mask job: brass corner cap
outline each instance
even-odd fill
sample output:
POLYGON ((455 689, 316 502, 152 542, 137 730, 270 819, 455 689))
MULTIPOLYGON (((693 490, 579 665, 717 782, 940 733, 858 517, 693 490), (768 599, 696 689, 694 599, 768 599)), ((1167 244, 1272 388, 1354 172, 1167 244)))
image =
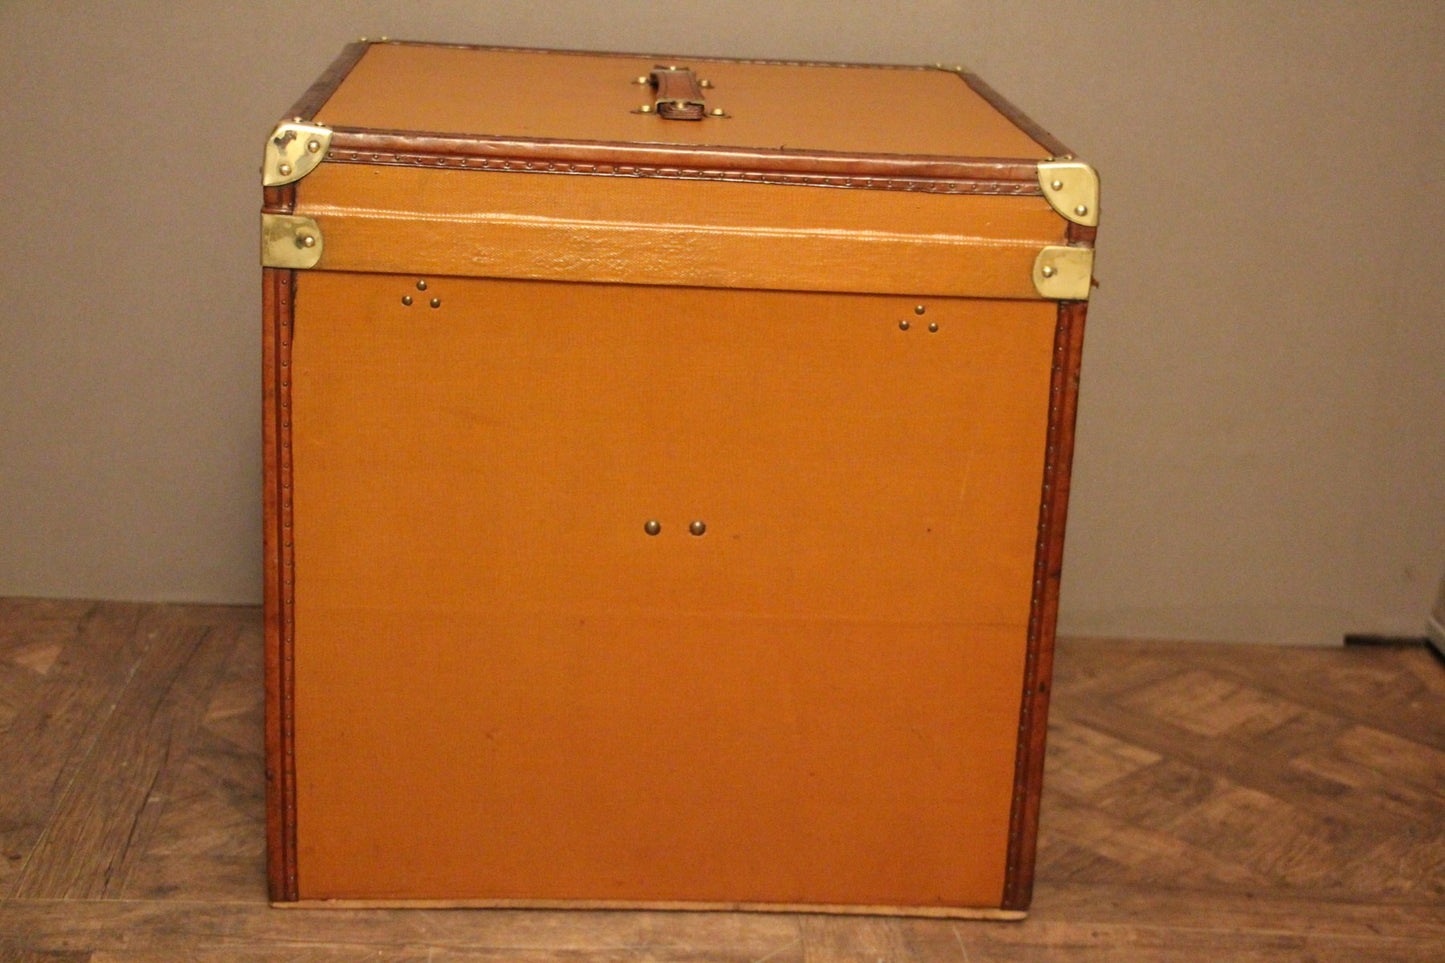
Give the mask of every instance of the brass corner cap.
POLYGON ((1039 162, 1037 177, 1044 196, 1054 210, 1069 221, 1085 226, 1097 226, 1100 188, 1098 174, 1092 166, 1070 156, 1039 162))
POLYGON ((332 133, 330 129, 320 124, 303 122, 299 120, 280 122, 267 140, 262 170, 263 185, 267 187, 280 186, 298 181, 316 168, 324 158, 330 145, 332 133))
POLYGON ((1088 300, 1091 291, 1094 251, 1092 247, 1060 246, 1043 247, 1034 261, 1033 280, 1035 288, 1040 297, 1051 300, 1088 300))
POLYGON ((304 216, 269 213, 261 213, 261 263, 263 267, 290 269, 305 269, 315 267, 322 255, 324 244, 320 228, 315 220, 304 216))

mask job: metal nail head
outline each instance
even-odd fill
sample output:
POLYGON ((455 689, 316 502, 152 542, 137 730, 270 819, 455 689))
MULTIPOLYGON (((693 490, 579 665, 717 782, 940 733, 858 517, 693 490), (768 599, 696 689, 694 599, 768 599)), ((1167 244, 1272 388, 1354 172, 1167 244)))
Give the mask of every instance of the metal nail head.
POLYGON ((653 536, 658 535, 662 529, 659 521, 653 519, 647 521, 644 526, 646 534, 653 536))
POLYGON ((702 536, 706 531, 706 524, 700 520, 694 520, 689 526, 690 533, 695 536, 702 536))

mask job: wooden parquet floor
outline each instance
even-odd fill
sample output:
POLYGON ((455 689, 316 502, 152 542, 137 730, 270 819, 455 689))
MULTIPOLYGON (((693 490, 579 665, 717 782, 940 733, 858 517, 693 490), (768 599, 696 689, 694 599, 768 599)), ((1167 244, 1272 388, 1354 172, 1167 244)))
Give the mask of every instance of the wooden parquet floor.
POLYGON ((1424 649, 1302 649, 1072 640, 1059 645, 1033 915, 1023 923, 717 913, 270 909, 265 900, 261 739, 261 624, 256 609, 0 599, 0 960, 13 961, 558 961, 891 961, 1220 960, 1445 961, 1445 668, 1424 649))

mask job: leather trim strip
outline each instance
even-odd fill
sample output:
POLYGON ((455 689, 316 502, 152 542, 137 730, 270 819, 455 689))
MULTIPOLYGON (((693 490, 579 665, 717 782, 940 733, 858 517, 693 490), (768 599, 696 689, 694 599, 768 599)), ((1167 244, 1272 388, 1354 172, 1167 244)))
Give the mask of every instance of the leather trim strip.
POLYGON ((294 734, 294 623, 293 619, 294 559, 292 544, 290 382, 291 340, 296 272, 266 267, 263 271, 263 467, 265 655, 265 701, 267 860, 268 887, 271 900, 297 899, 297 857, 294 734))
POLYGON ((1059 305, 1050 393, 1050 408, 1024 676, 1002 909, 1025 911, 1031 902, 1036 854, 1060 582, 1087 302, 1064 302, 1059 305))
POLYGON ((325 163, 350 163, 413 167, 710 180, 958 194, 1043 196, 1037 181, 1036 160, 919 157, 904 155, 854 155, 824 152, 775 152, 733 148, 678 148, 622 143, 470 137, 444 134, 370 131, 337 127, 325 163))

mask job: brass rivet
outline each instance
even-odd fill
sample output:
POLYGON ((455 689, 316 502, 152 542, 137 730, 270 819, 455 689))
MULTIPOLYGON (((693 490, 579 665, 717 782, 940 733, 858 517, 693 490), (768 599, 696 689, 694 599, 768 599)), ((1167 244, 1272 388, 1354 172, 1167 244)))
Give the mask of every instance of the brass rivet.
POLYGON ((1062 190, 1064 185, 1061 180, 1056 179, 1051 182, 1050 186, 1052 190, 1058 191, 1062 190))
POLYGON ((312 153, 316 153, 320 151, 321 147, 319 140, 313 139, 308 141, 307 148, 308 152, 312 153))
POLYGON ((704 522, 700 520, 694 520, 689 526, 690 533, 695 536, 700 536, 704 534, 706 530, 706 526, 704 522))
POLYGON ((1042 277, 1049 278, 1054 276, 1057 270, 1052 266, 1044 266, 1041 270, 1042 277))
POLYGON ((929 324, 928 330, 931 332, 936 332, 940 329, 938 323, 934 322, 929 324))
POLYGON ((644 114, 651 113, 655 107, 650 104, 644 104, 639 107, 639 112, 644 114))
POLYGON ((292 168, 290 164, 283 163, 278 166, 278 172, 283 176, 289 176, 292 172, 292 168))
POLYGON ((710 80, 706 79, 701 79, 699 82, 699 86, 705 89, 709 89, 713 88, 713 84, 710 80))
POLYGON ((650 78, 646 75, 638 75, 632 83, 640 85, 645 85, 650 83, 650 78))
POLYGON ((310 235, 303 235, 298 238, 297 243, 299 247, 311 248, 315 246, 316 240, 314 236, 310 235))
POLYGON ((441 300, 438 298, 432 298, 429 305, 433 308, 439 308, 441 304, 441 300))
POLYGON ((649 520, 645 523, 644 530, 649 535, 654 536, 660 533, 661 527, 660 522, 654 519, 655 520, 649 520))
POLYGON ((915 307, 914 311, 916 315, 921 315, 925 314, 926 310, 925 306, 920 304, 915 307))
POLYGON ((725 112, 723 108, 718 107, 711 110, 711 115, 720 117, 725 116, 725 112))
POLYGON ((1074 210, 1077 215, 1082 217, 1088 214, 1088 207, 1085 205, 1078 205, 1074 210))
POLYGON ((404 306, 411 306, 413 303, 413 298, 409 295, 407 295, 402 297, 401 301, 404 306))
POLYGON ((909 330, 910 326, 911 326, 909 321, 905 319, 899 322, 899 328, 905 331, 909 330))
POLYGON ((418 291, 426 291, 428 286, 426 280, 419 280, 416 285, 418 291))

